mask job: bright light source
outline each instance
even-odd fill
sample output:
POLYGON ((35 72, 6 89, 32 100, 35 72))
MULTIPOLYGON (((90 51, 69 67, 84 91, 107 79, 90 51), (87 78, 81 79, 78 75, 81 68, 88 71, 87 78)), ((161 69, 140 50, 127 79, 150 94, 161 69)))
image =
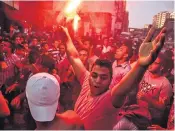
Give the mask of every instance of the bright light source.
POLYGON ((75 11, 80 4, 81 2, 81 0, 70 0, 70 1, 67 6, 65 10, 65 13, 68 14, 74 12, 75 12, 75 11))
POLYGON ((78 22, 80 19, 81 18, 77 15, 76 14, 74 18, 73 27, 74 31, 77 31, 78 27, 78 22))
POLYGON ((58 17, 57 15, 57 22, 60 22, 64 17, 66 18, 66 22, 68 22, 72 20, 73 20, 73 28, 75 32, 77 31, 78 27, 78 22, 80 19, 80 18, 77 13, 77 9, 80 4, 82 1, 83 0, 69 0, 67 4, 63 10, 64 11, 60 13, 58 17))
POLYGON ((77 31, 78 27, 78 22, 80 19, 80 18, 77 13, 76 11, 81 2, 81 0, 70 0, 65 9, 64 12, 67 19, 67 21, 74 19, 73 20, 73 28, 75 32, 77 31))

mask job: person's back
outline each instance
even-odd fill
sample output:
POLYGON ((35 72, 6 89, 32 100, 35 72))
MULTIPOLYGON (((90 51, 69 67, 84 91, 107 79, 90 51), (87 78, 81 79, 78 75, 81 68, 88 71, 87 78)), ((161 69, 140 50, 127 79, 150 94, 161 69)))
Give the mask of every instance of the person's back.
POLYGON ((80 130, 84 129, 84 127, 79 117, 74 111, 70 110, 67 111, 61 114, 56 114, 54 120, 50 122, 48 122, 38 123, 39 126, 37 126, 36 130, 80 130))
POLYGON ((26 94, 29 106, 30 112, 36 123, 36 130, 60 130, 83 129, 83 125, 78 115, 73 111, 68 111, 61 114, 57 114, 56 112, 58 108, 58 102, 60 95, 60 87, 58 81, 54 76, 47 73, 37 73, 29 78, 29 79, 26 86, 26 94))

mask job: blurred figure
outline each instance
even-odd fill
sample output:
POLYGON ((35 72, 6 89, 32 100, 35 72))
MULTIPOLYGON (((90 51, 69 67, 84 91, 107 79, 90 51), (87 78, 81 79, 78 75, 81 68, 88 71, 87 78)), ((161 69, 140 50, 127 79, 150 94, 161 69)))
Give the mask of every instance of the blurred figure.
POLYGON ((69 130, 73 129, 76 130, 83 129, 83 125, 78 115, 73 111, 67 111, 61 114, 57 114, 56 111, 58 106, 58 102, 60 94, 60 86, 58 82, 55 77, 47 73, 38 73, 29 78, 29 79, 26 86, 26 94, 29 106, 32 116, 34 119, 36 123, 36 130, 69 130), (40 103, 39 105, 36 103, 40 103))

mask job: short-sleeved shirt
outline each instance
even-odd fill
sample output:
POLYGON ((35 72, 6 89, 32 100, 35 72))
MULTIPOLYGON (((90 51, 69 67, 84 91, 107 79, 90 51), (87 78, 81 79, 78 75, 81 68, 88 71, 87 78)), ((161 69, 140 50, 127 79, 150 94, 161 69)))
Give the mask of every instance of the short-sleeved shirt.
POLYGON ((90 96, 90 91, 89 76, 89 72, 87 71, 83 73, 80 79, 80 83, 82 87, 80 94, 76 102, 74 110, 79 115, 83 122, 86 130, 112 130, 114 125, 116 122, 116 117, 118 113, 118 109, 114 108, 112 104, 111 95, 110 90, 109 90, 102 94, 97 96, 90 96))
POLYGON ((112 66, 113 70, 113 77, 112 81, 110 85, 110 89, 114 87, 115 85, 119 83, 122 78, 131 70, 131 67, 128 61, 123 63, 123 64, 118 65, 117 62, 118 61, 114 61, 112 66))
POLYGON ((53 48, 51 48, 47 51, 50 53, 51 53, 54 59, 55 61, 56 59, 56 62, 59 57, 59 49, 53 48))
POLYGON ((8 67, 7 68, 2 70, 1 72, 0 70, 0 87, 7 82, 7 80, 11 78, 14 79, 15 75, 15 63, 21 60, 19 58, 17 55, 13 54, 9 57, 7 58, 5 58, 5 62, 6 62, 8 67))
MULTIPOLYGON (((150 97, 150 96, 154 99, 158 101, 166 101, 167 105, 170 101, 170 99, 172 95, 172 89, 171 85, 167 79, 165 77, 161 76, 156 78, 152 78, 149 71, 147 71, 144 76, 139 85, 139 92, 144 92, 144 94, 146 97, 150 97)), ((141 100, 138 100, 138 104, 141 106, 148 107, 149 111, 150 111, 152 119, 157 120, 161 120, 163 115, 164 111, 161 111, 153 107, 152 108, 150 104, 145 101, 141 100)))

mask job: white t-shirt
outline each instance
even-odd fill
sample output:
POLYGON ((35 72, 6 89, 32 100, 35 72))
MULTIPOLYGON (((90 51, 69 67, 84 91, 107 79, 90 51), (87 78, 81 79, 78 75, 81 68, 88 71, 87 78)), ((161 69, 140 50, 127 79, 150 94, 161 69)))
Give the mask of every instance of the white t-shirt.
POLYGON ((119 65, 118 66, 116 59, 113 63, 112 67, 113 71, 113 77, 110 85, 110 89, 111 89, 120 82, 125 75, 131 70, 131 67, 128 61, 125 62, 119 65))

